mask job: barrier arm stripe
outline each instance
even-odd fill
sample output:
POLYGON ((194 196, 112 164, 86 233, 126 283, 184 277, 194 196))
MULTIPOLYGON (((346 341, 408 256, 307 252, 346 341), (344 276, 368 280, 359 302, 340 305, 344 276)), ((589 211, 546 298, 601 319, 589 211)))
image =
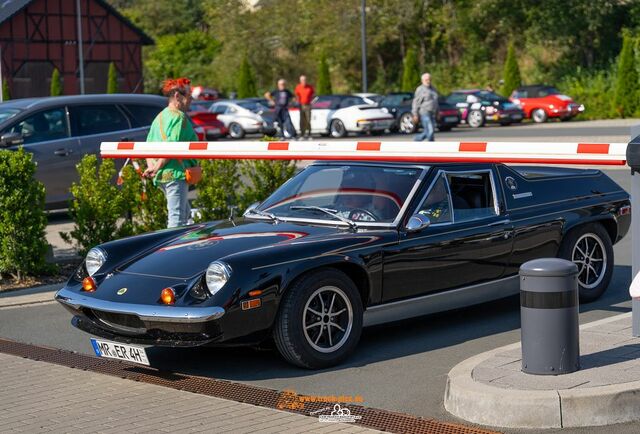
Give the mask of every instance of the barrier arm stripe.
POLYGON ((274 160, 341 160, 419 162, 486 162, 601 165, 626 165, 626 143, 569 143, 547 142, 374 142, 352 141, 314 142, 219 141, 221 142, 103 142, 101 146, 101 156, 105 158, 183 158, 206 159, 251 159, 274 160))

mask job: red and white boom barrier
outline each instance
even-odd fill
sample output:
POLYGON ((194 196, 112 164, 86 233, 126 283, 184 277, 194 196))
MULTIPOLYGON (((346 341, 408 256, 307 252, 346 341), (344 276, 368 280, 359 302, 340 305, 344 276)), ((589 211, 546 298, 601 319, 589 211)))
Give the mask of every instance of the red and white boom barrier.
POLYGON ((399 142, 351 141, 302 141, 280 142, 240 141, 220 141, 216 142, 104 142, 101 146, 102 158, 181 158, 204 159, 258 159, 281 160, 348 160, 422 162, 482 162, 605 165, 625 166, 627 143, 567 143, 539 142, 419 142, 407 141, 399 142))

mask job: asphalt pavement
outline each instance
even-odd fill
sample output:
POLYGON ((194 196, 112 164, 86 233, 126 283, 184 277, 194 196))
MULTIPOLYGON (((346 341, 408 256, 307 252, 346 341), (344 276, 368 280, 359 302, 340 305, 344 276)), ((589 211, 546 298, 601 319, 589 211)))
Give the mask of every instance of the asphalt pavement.
MULTIPOLYGON (((513 297, 498 301, 451 312, 419 318, 365 330, 356 352, 347 362, 335 368, 319 371, 308 371, 295 368, 284 362, 273 348, 251 349, 244 348, 226 349, 197 348, 193 349, 152 348, 148 350, 152 365, 176 372, 214 377, 282 390, 289 389, 301 394, 328 395, 362 395, 365 405, 443 420, 461 422, 446 412, 442 404, 447 374, 452 367, 473 355, 519 341, 520 337, 519 298, 513 297)), ((92 354, 89 336, 73 328, 69 322, 70 316, 57 302, 0 308, 0 336, 20 341, 92 354)), ((597 142, 628 141, 631 121, 551 123, 545 125, 493 126, 477 130, 462 128, 453 132, 437 134, 437 140, 457 140, 582 141, 597 142)), ((585 323, 629 311, 631 307, 627 291, 630 282, 631 238, 629 235, 614 248, 616 265, 610 288, 599 301, 581 306, 580 322, 585 323)), ((629 191, 630 179, 627 170, 607 169, 607 174, 629 191)), ((613 433, 638 432, 638 424, 622 424, 606 429, 613 433)), ((566 432, 600 432, 601 428, 590 428, 566 432)), ((386 135, 382 140, 400 140, 386 135)))

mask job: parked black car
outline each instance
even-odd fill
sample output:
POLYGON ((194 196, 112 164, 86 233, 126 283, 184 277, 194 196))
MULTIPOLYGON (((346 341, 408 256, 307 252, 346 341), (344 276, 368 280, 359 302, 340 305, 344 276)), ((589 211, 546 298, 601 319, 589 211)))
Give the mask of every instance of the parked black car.
MULTIPOLYGON (((252 344, 273 338, 283 358, 296 365, 308 368, 321 368, 337 364, 355 350, 363 327, 469 305, 517 294, 519 289, 518 270, 522 263, 535 258, 561 256, 579 265, 580 300, 593 301, 605 291, 612 276, 614 261, 612 245, 626 235, 631 221, 629 195, 601 171, 538 167, 510 167, 500 164, 424 164, 369 162, 320 162, 307 167, 260 204, 249 208, 242 219, 188 226, 105 243, 92 249, 83 263, 54 297, 73 314, 72 324, 89 333, 117 342, 170 346, 252 344)), ((144 354, 144 348, 95 341, 96 354, 110 356, 112 347, 123 353, 144 354)))
POLYGON ((166 99, 158 96, 146 95, 126 95, 122 94, 94 95, 17 99, 0 104, 0 149, 16 149, 20 146, 32 153, 37 164, 36 178, 45 184, 46 196, 45 202, 48 209, 65 208, 71 196, 69 190, 72 183, 77 180, 76 166, 85 154, 99 154, 100 143, 104 141, 145 141, 150 125, 157 114, 166 107, 166 99))
MULTIPOLYGON (((404 134, 411 134, 417 132, 419 126, 413 123, 412 115, 411 111, 413 98, 413 93, 409 92, 394 92, 386 95, 377 105, 384 108, 394 116, 395 121, 392 129, 404 134)), ((458 125, 460 121, 460 115, 456 107, 448 103, 444 98, 439 98, 439 111, 436 117, 438 131, 449 131, 454 127, 458 125)))
POLYGON ((482 127, 487 123, 499 123, 505 126, 523 121, 524 113, 518 105, 495 93, 489 91, 477 90, 460 90, 452 92, 446 99, 448 103, 458 108, 461 117, 461 121, 474 128, 482 127))

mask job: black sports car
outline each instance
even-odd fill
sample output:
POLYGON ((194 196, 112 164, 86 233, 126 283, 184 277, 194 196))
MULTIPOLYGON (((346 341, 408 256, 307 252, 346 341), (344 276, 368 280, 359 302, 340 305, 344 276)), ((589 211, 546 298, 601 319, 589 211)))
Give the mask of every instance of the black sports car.
POLYGON ((306 368, 323 368, 340 362, 356 348, 363 327, 502 298, 519 292, 518 269, 521 264, 533 258, 561 256, 579 265, 580 300, 593 301, 604 292, 612 276, 614 261, 612 246, 627 233, 630 223, 629 194, 599 170, 537 167, 510 167, 500 164, 479 163, 423 164, 337 161, 314 163, 296 175, 260 204, 248 208, 243 218, 166 230, 109 242, 94 248, 55 298, 73 314, 72 325, 106 340, 93 340, 96 354, 148 363, 143 348, 128 344, 179 346, 253 344, 273 338, 282 356, 291 363, 306 368))
POLYGON ((487 123, 499 123, 504 126, 521 122, 524 117, 524 113, 518 105, 501 96, 489 91, 483 90, 459 90, 451 93, 446 99, 448 103, 458 108, 461 116, 461 120, 474 128, 482 127, 487 123))
MULTIPOLYGON (((413 122, 412 109, 413 93, 409 92, 396 92, 385 95, 377 105, 385 109, 394 116, 394 123, 392 129, 404 134, 412 134, 418 131, 419 126, 413 122)), ((439 98, 439 110, 436 117, 437 127, 439 131, 449 131, 460 123, 460 115, 457 108, 453 105, 449 104, 444 98, 439 98)))

